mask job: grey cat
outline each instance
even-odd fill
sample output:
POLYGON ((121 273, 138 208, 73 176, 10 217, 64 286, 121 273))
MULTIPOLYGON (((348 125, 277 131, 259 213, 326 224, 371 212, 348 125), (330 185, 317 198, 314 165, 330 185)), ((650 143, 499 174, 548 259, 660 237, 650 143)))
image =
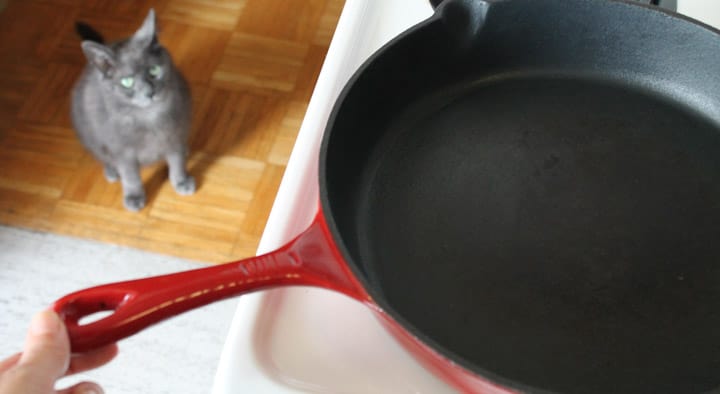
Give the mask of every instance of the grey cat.
POLYGON ((177 193, 185 196, 195 192, 195 179, 186 172, 187 141, 191 120, 191 98, 187 82, 173 63, 170 55, 157 39, 155 14, 151 9, 141 27, 128 39, 109 45, 103 45, 100 34, 83 34, 82 28, 89 29, 87 25, 78 25, 78 31, 85 39, 80 46, 89 62, 72 90, 72 121, 77 134, 84 146, 103 164, 107 180, 113 182, 120 179, 123 190, 123 201, 126 208, 136 212, 144 207, 146 199, 140 173, 141 167, 162 160, 168 163, 170 180, 177 193))

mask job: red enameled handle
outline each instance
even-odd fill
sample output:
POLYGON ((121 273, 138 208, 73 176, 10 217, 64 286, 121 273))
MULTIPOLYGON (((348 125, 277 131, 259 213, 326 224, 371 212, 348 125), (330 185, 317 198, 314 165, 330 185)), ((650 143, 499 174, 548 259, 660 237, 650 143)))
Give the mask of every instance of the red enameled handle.
POLYGON ((194 270, 136 280, 108 284, 75 292, 56 301, 53 307, 67 325, 73 352, 83 352, 116 342, 162 320, 209 303, 230 297, 279 286, 306 285, 328 288, 344 293, 357 299, 367 301, 367 296, 333 245, 322 215, 320 213, 313 223, 303 234, 279 249, 267 254, 235 262, 194 270), (102 311, 114 311, 109 316, 87 324, 82 324, 81 319, 102 311))

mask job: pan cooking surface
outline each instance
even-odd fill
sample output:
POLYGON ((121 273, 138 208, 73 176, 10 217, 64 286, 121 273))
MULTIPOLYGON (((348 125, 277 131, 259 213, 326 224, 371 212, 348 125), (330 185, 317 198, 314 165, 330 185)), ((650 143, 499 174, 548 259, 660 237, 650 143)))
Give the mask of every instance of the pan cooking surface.
POLYGON ((419 331, 444 348, 491 374, 536 387, 563 392, 649 392, 658 393, 701 392, 720 385, 720 144, 718 126, 672 102, 618 84, 590 80, 532 77, 497 80, 455 95, 447 105, 418 105, 392 126, 375 152, 377 165, 368 173, 367 199, 361 204, 358 233, 371 237, 359 241, 362 259, 371 263, 369 276, 380 286, 389 305, 419 331))

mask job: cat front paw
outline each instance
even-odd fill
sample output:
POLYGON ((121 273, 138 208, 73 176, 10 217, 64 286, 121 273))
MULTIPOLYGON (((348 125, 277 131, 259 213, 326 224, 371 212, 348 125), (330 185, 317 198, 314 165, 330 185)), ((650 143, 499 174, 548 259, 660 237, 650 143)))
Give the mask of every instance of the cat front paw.
POLYGON ((104 170, 104 175, 107 181, 111 183, 118 181, 120 177, 118 173, 114 168, 105 165, 104 170))
POLYGON ((178 182, 173 182, 173 186, 176 192, 181 195, 193 195, 196 190, 196 185, 194 177, 188 175, 187 177, 182 180, 178 182))
POLYGON ((145 206, 146 200, 144 193, 139 195, 128 195, 124 196, 124 204, 125 208, 131 211, 136 212, 140 211, 145 206))

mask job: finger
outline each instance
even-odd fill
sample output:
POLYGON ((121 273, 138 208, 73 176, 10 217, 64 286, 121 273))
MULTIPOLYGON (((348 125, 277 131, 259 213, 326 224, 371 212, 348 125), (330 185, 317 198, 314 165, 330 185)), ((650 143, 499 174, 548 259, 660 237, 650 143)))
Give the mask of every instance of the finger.
POLYGON ((104 392, 102 388, 98 384, 91 382, 82 382, 77 384, 66 389, 61 390, 57 391, 57 394, 103 394, 104 392))
POLYGON ((69 365, 70 357, 70 346, 68 336, 64 326, 57 315, 51 311, 44 311, 35 316, 28 331, 24 349, 17 364, 18 367, 27 368, 30 374, 41 381, 47 381, 51 388, 55 380, 64 375, 69 365))
POLYGON ((17 362, 3 373, 0 382, 0 392, 7 393, 44 394, 53 392, 55 381, 63 375, 69 364, 70 355, 69 342, 64 326, 56 315, 50 311, 45 311, 35 316, 29 328, 23 353, 16 358, 17 362))
POLYGON ((65 375, 69 375, 82 372, 102 366, 112 360, 118 354, 118 348, 116 344, 111 344, 85 353, 73 354, 70 361, 70 365, 65 375))
POLYGON ((0 361, 0 374, 1 374, 17 364, 18 360, 20 359, 21 353, 17 353, 13 355, 2 361, 0 361))

